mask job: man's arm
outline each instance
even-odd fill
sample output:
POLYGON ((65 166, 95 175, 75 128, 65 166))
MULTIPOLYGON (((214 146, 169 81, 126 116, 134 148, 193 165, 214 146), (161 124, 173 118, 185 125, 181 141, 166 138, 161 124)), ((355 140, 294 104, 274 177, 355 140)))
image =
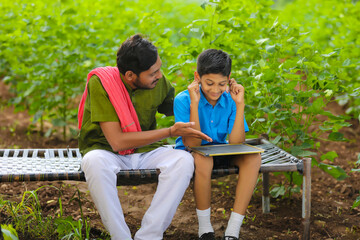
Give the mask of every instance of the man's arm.
POLYGON ((190 122, 186 123, 179 122, 168 128, 147 131, 137 132, 122 132, 119 122, 100 122, 100 126, 106 138, 113 150, 116 152, 148 145, 152 143, 156 142, 168 137, 174 137, 176 136, 200 138, 210 142, 213 140, 206 135, 192 128, 194 123, 190 122))

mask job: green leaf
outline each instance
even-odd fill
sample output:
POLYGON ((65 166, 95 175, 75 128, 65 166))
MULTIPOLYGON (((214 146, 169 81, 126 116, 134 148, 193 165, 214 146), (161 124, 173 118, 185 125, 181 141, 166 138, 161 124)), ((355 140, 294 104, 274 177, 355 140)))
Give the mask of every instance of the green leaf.
POLYGON ((358 159, 356 163, 356 164, 360 164, 360 152, 358 155, 358 159))
POLYGON ((282 197, 285 193, 285 189, 286 190, 284 185, 280 185, 282 186, 277 186, 272 188, 270 192, 270 193, 272 197, 276 198, 281 195, 282 197))
POLYGON ((317 153, 309 151, 304 151, 306 150, 303 151, 299 154, 296 156, 301 157, 306 157, 313 156, 317 155, 317 153))
POLYGON ((222 20, 218 22, 218 24, 223 25, 226 27, 231 28, 232 26, 232 25, 229 21, 223 20, 222 20))
POLYGON ((33 118, 33 119, 32 123, 36 123, 41 117, 42 116, 44 111, 42 110, 40 110, 36 112, 33 118))
POLYGON ((205 8, 208 3, 205 1, 200 5, 203 10, 205 10, 205 8))
POLYGON ((275 27, 276 29, 276 27, 278 24, 278 17, 277 17, 274 22, 272 26, 269 31, 272 31, 275 27))
POLYGON ((274 53, 275 51, 275 45, 269 45, 265 47, 266 51, 270 53, 274 53))
POLYGON ((79 132, 77 129, 71 128, 70 127, 70 131, 71 135, 75 137, 78 136, 79 132))
POLYGON ((291 148, 291 154, 298 157, 309 157, 307 156, 318 155, 314 152, 308 151, 309 150, 304 150, 304 147, 298 146, 294 146, 292 147, 291 148))
POLYGON ((313 113, 319 113, 325 106, 324 102, 322 98, 317 98, 308 109, 310 111, 313 113))
POLYGON ((48 138, 48 136, 49 138, 52 132, 52 128, 51 128, 49 129, 48 129, 46 133, 43 135, 48 138))
POLYGON ((3 236, 3 239, 6 240, 19 240, 18 235, 16 231, 12 226, 11 224, 9 225, 1 224, 1 232, 3 236))
POLYGON ((67 10, 62 11, 61 16, 66 15, 74 15, 78 12, 72 8, 68 8, 70 9, 65 9, 67 10))
POLYGON ((352 209, 359 206, 360 204, 360 196, 358 196, 355 201, 352 207, 352 209))
POLYGON ((52 122, 53 125, 57 127, 62 127, 67 125, 65 121, 59 118, 55 119, 53 119, 52 122))
POLYGON ((338 132, 333 132, 329 134, 328 139, 332 141, 344 141, 345 139, 344 140, 344 135, 342 133, 338 132))
POLYGON ((266 66, 266 62, 262 59, 260 61, 259 59, 259 64, 261 68, 264 68, 266 66))
POLYGON ((349 59, 347 59, 343 62, 343 66, 349 66, 351 64, 351 60, 349 59))
POLYGON ((337 153, 334 151, 329 151, 331 152, 327 152, 327 153, 322 155, 321 158, 322 161, 326 159, 331 161, 333 162, 336 157, 338 157, 337 153))
POLYGON ((319 166, 319 168, 323 170, 325 172, 329 174, 333 177, 338 180, 343 180, 349 176, 346 173, 341 167, 332 165, 324 164, 325 163, 320 163, 319 166))
POLYGON ((333 57, 337 56, 337 53, 335 52, 331 52, 327 54, 322 54, 322 56, 326 58, 333 57))
POLYGON ((276 145, 281 139, 281 136, 277 135, 279 136, 276 136, 276 138, 270 142, 276 145))
POLYGON ((265 42, 269 40, 269 38, 265 38, 263 39, 255 40, 257 44, 261 45, 265 42))

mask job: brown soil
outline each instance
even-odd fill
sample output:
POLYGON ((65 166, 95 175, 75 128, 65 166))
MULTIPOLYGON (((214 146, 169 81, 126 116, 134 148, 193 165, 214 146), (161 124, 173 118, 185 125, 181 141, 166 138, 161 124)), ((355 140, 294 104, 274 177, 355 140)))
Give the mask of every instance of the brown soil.
MULTIPOLYGON (((355 164, 359 153, 360 129, 358 121, 351 121, 352 126, 342 130, 346 138, 351 139, 347 142, 322 142, 319 152, 336 151, 339 156, 333 163, 342 167, 348 173, 349 177, 341 181, 336 180, 316 167, 312 167, 312 186, 311 239, 360 239, 360 208, 350 209, 360 191, 359 173, 349 173, 352 168, 359 168, 355 164)), ((301 239, 303 230, 301 214, 302 206, 301 194, 294 194, 289 198, 283 198, 271 199, 271 214, 263 214, 261 208, 262 202, 261 198, 262 190, 261 180, 256 189, 247 212, 246 218, 241 231, 241 239, 301 239)), ((65 181, 67 182, 42 182, 0 183, 0 198, 19 202, 25 191, 37 189, 41 186, 50 185, 37 191, 43 210, 43 216, 52 215, 59 212, 57 201, 59 197, 59 191, 51 186, 56 186, 61 192, 64 215, 71 216, 76 220, 80 218, 80 210, 78 202, 70 199, 78 197, 77 190, 81 192, 82 209, 86 218, 90 219, 92 229, 91 234, 91 239, 102 239, 101 232, 105 231, 87 190, 86 183, 65 181)), ((10 96, 7 87, 0 80, 0 148, 44 148, 77 147, 77 140, 62 141, 55 136, 48 138, 42 137, 37 131, 29 130, 30 118, 26 112, 13 113, 13 107, 7 107, 6 103, 10 96)), ((213 180, 212 203, 212 220, 216 235, 219 239, 224 231, 232 207, 236 176, 229 176, 213 180)), ((119 196, 122 202, 127 222, 133 234, 141 223, 141 219, 151 200, 157 184, 148 184, 134 187, 119 187, 119 196)), ((170 226, 164 236, 164 240, 197 239, 197 222, 192 187, 191 185, 186 192, 184 197, 170 226)), ((282 183, 289 186, 282 175, 271 175, 271 183, 282 183)), ((331 104, 330 109, 336 114, 343 114, 344 110, 339 106, 331 104)), ((9 217, 0 210, 0 224, 8 223, 9 217)), ((30 239, 25 236, 19 239, 30 239)))

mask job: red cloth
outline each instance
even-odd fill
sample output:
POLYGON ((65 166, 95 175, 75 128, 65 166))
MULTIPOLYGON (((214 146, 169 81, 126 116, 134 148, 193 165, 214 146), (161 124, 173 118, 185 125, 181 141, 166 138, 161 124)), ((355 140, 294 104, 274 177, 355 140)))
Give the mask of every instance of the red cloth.
MULTIPOLYGON (((85 101, 87 96, 87 85, 90 78, 94 74, 99 77, 103 86, 105 90, 109 96, 110 101, 114 107, 117 114, 120 120, 120 125, 123 132, 132 132, 141 131, 141 129, 137 115, 130 98, 128 93, 120 77, 119 71, 117 67, 109 67, 102 67, 94 69, 88 74, 86 86, 79 105, 78 118, 78 128, 80 129, 82 124, 85 101)), ((135 149, 127 149, 129 150, 120 151, 119 154, 123 155, 135 153, 134 152, 135 149)))

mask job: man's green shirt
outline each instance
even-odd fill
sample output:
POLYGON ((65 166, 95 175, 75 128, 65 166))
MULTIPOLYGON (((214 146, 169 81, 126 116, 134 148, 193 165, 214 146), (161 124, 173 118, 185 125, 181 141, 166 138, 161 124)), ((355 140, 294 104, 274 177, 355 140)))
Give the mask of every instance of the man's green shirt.
MULTIPOLYGON (((84 107, 83 120, 79 136, 79 146, 80 152, 84 155, 91 150, 100 149, 107 150, 113 152, 102 131, 99 122, 114 122, 119 121, 116 111, 110 101, 107 93, 103 87, 98 76, 93 75, 89 80, 87 88, 87 96, 84 107)), ((166 78, 162 77, 153 89, 140 89, 132 90, 129 85, 123 81, 130 97, 137 114, 142 131, 152 130, 156 129, 156 112, 162 113, 168 116, 173 115, 173 103, 175 91, 174 88, 166 78)), ((161 146, 161 141, 147 146, 136 149, 135 152, 143 152, 150 151, 161 146)))

